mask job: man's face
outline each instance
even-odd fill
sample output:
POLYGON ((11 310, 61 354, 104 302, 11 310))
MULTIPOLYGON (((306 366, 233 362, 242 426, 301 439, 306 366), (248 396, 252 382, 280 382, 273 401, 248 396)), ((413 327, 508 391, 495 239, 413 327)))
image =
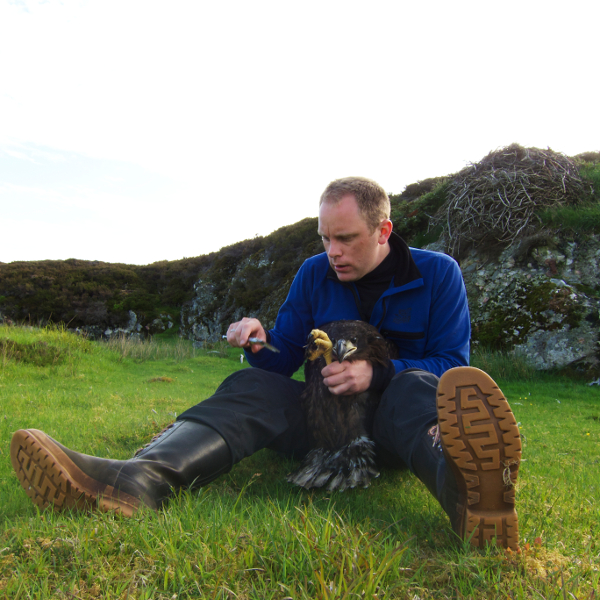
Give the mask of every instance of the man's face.
POLYGON ((353 194, 347 194, 338 203, 324 202, 321 206, 319 211, 318 232, 321 237, 332 268, 336 273, 340 281, 356 281, 377 267, 389 252, 389 246, 387 240, 391 232, 392 226, 390 220, 385 220, 374 232, 370 232, 369 226, 359 212, 358 206, 353 194))

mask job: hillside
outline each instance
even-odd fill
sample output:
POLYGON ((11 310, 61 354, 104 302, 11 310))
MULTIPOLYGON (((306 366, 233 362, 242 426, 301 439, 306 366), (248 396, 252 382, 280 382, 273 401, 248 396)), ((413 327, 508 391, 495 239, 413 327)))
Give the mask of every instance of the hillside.
MULTIPOLYGON (((270 327, 300 264, 308 257, 321 251, 321 242, 316 233, 316 217, 283 227, 267 236, 245 240, 208 255, 141 266, 75 260, 0 263, 0 320, 35 323, 62 322, 96 337, 123 331, 142 334, 158 332, 177 324, 182 334, 200 343, 218 340, 228 323, 242 316, 257 316, 270 327)), ((600 233, 600 153, 586 153, 572 158, 547 150, 512 145, 494 152, 455 174, 420 181, 391 196, 393 228, 414 247, 427 247, 453 255, 463 265, 474 321, 474 341, 501 348, 512 348, 518 341, 497 331, 499 318, 479 308, 483 287, 471 282, 466 267, 479 270, 498 259, 530 269, 523 277, 558 275, 557 265, 549 269, 553 251, 566 258, 569 244, 589 243, 594 248, 595 235, 600 233)), ((589 315, 600 292, 596 280, 576 281, 586 294, 586 309, 570 310, 570 327, 589 315), (579 320, 572 315, 587 310, 579 320)))
POLYGON ((103 335, 105 331, 131 328, 132 312, 136 314, 135 331, 150 333, 162 330, 163 322, 178 322, 182 306, 194 297, 196 281, 203 278, 212 281, 216 293, 227 295, 234 310, 240 307, 253 311, 265 297, 289 283, 302 260, 319 251, 320 240, 316 233, 316 217, 283 227, 266 237, 257 237, 237 243, 210 254, 176 261, 164 261, 142 266, 70 259, 63 261, 41 261, 0 263, 0 319, 32 323, 63 322, 73 329, 84 329, 93 336, 103 335), (273 257, 267 270, 265 265, 248 266, 245 279, 231 285, 231 276, 245 260, 262 251, 273 257))

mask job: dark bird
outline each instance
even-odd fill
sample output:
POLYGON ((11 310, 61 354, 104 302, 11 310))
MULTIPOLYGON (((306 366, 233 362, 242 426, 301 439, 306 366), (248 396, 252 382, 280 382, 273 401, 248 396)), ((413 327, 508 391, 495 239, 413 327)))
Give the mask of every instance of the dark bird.
POLYGON ((374 364, 387 365, 390 358, 397 358, 397 350, 394 344, 384 339, 376 328, 363 321, 346 320, 329 323, 310 333, 306 350, 305 376, 306 386, 301 398, 302 406, 306 416, 312 450, 305 457, 299 469, 288 476, 288 481, 305 488, 325 487, 329 490, 343 490, 356 487, 368 487, 372 478, 379 476, 375 460, 375 445, 371 438, 374 414, 382 393, 373 390, 351 395, 333 395, 323 382, 321 370, 334 360, 349 361, 367 360, 374 364))

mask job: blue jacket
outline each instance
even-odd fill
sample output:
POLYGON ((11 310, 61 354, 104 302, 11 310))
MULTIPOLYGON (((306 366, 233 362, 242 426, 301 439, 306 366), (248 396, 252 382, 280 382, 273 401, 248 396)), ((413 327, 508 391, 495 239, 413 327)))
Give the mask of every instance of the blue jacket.
MULTIPOLYGON (((412 280, 396 288, 394 279, 376 303, 369 322, 377 327, 383 336, 395 342, 399 349, 400 359, 393 361, 396 372, 411 368, 423 369, 438 375, 453 367, 469 364, 470 320, 466 292, 461 272, 455 260, 444 254, 417 249, 410 249, 413 261, 412 280)), ((274 328, 268 332, 270 342, 282 351, 277 354, 264 349, 254 354, 246 352, 248 361, 252 366, 291 376, 304 362, 304 346, 311 330, 332 321, 361 318, 354 284, 340 282, 330 268, 327 255, 323 253, 306 260, 295 277, 286 300, 279 311, 274 328)), ((404 241, 393 234, 397 239, 389 241, 395 244, 404 241)))

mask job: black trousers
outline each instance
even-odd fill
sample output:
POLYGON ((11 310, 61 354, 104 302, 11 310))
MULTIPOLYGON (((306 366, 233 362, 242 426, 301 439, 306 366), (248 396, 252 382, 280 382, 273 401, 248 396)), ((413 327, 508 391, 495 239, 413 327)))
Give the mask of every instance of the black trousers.
MULTIPOLYGON (((254 368, 249 368, 235 372, 224 381, 212 396, 181 414, 178 418, 197 421, 217 431, 229 445, 234 464, 261 449, 267 448, 299 458, 305 455, 309 450, 306 422, 299 402, 305 384, 277 374, 254 368)), ((373 437, 378 449, 378 456, 390 465, 399 467, 406 466, 412 470, 412 457, 420 441, 437 419, 436 396, 438 377, 428 372, 412 368, 396 375, 384 393, 375 415, 373 437)))

